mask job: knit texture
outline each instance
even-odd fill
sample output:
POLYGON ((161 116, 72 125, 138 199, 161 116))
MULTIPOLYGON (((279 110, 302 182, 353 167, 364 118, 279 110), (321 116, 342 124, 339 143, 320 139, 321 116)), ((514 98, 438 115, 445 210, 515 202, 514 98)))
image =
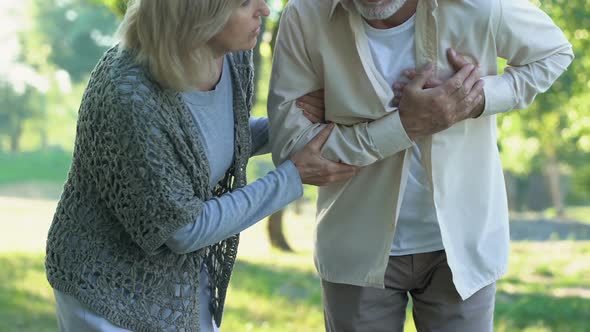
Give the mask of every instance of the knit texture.
POLYGON ((179 92, 161 88, 143 67, 135 64, 131 54, 116 47, 107 52, 94 69, 80 106, 72 165, 48 235, 46 254, 46 274, 52 287, 73 296, 92 310, 119 326, 136 331, 199 331, 198 293, 200 268, 203 263, 207 265, 212 295, 209 305, 216 322, 220 326, 226 292, 237 253, 238 235, 193 253, 177 255, 163 244, 179 228, 195 221, 205 201, 246 185, 246 167, 251 151, 251 138, 249 122, 253 91, 252 52, 235 53, 228 56, 232 77, 235 126, 235 151, 233 164, 213 190, 209 190, 209 165, 193 119, 179 92))

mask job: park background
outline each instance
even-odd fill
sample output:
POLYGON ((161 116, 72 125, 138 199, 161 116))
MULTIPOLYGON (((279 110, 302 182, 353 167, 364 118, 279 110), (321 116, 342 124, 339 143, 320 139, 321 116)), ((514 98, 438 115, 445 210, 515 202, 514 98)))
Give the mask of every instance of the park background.
MULTIPOLYGON (((0 0, 0 331, 57 331, 53 294, 45 278, 44 267, 45 238, 71 162, 78 106, 90 73, 100 56, 115 42, 114 33, 124 10, 124 0, 0 0)), ((530 108, 499 116, 499 145, 505 170, 511 215, 512 244, 509 274, 498 282, 495 322, 497 331, 590 331, 590 145, 590 3, 586 0, 532 0, 554 19, 574 46, 576 60, 549 92, 539 97, 530 108)), ((223 326, 224 332, 245 331, 323 331, 320 283, 311 262, 316 190, 307 186, 303 198, 242 234, 239 255, 229 292, 223 326)), ((253 114, 264 117, 270 64, 277 24, 286 1, 268 0, 273 14, 266 20, 256 52, 257 72, 257 102, 253 114)), ((255 179, 273 168, 270 157, 256 157, 249 165, 249 179, 255 179)), ((415 331, 409 306, 406 331, 415 331)))

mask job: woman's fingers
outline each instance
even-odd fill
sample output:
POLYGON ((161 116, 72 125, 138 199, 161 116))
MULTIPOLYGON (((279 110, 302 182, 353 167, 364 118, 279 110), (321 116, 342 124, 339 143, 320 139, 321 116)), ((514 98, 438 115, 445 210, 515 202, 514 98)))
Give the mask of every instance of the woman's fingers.
POLYGON ((322 108, 317 107, 316 105, 305 103, 298 103, 298 107, 305 111, 306 111, 320 118, 324 118, 324 109, 322 108))
POLYGON ((298 103, 305 104, 309 104, 314 106, 318 108, 324 108, 324 99, 322 98, 318 98, 308 95, 307 95, 297 99, 298 103))
POLYGON ((320 118, 317 116, 309 112, 304 110, 303 113, 304 116, 311 122, 315 124, 316 123, 323 123, 324 121, 324 119, 320 118))
POLYGON ((361 167, 354 166, 329 160, 325 158, 321 155, 321 149, 327 140, 335 125, 333 124, 328 124, 302 149, 296 152, 291 158, 291 160, 299 172, 303 184, 320 185, 325 185, 330 183, 344 181, 354 176, 360 171, 361 167))
POLYGON ((331 175, 312 177, 314 178, 310 180, 315 183, 314 184, 314 185, 323 186, 333 183, 342 182, 346 181, 352 178, 359 173, 356 171, 346 171, 348 172, 329 174, 331 175))
POLYGON ((324 109, 325 108, 324 103, 324 90, 317 90, 315 91, 307 94, 297 99, 298 102, 301 102, 306 104, 310 104, 318 108, 324 109))
POLYGON ((325 123, 325 108, 323 96, 323 90, 318 90, 302 97, 297 99, 296 105, 304 111, 304 116, 313 123, 325 123))

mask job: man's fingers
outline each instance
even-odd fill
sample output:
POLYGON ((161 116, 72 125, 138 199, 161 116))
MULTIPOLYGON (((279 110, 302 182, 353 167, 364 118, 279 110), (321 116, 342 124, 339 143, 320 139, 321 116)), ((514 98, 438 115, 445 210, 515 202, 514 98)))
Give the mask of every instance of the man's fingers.
POLYGON ((394 104, 392 105, 398 107, 400 102, 404 91, 407 86, 407 83, 400 82, 396 82, 393 87, 394 94, 394 98, 392 102, 394 104))
POLYGON ((393 86, 393 90, 396 92, 403 92, 405 88, 406 88, 408 83, 402 82, 396 82, 393 86))
POLYGON ((464 56, 458 53, 454 50, 454 49, 450 48, 447 51, 447 57, 449 62, 454 69, 455 71, 459 71, 460 69, 466 65, 470 64, 464 56))
POLYGON ((332 123, 330 123, 323 128, 308 144, 311 148, 319 152, 329 137, 335 125, 332 123))
POLYGON ((408 88, 409 87, 413 89, 422 89, 425 85, 427 81, 431 78, 434 73, 434 65, 432 64, 428 64, 424 66, 424 67, 417 71, 416 76, 415 78, 411 80, 408 84, 408 88))
POLYGON ((476 107, 477 107, 483 97, 483 93, 484 81, 482 80, 478 80, 469 93, 463 100, 460 105, 461 109, 466 113, 464 114, 468 114, 476 107))
POLYGON ((466 98, 471 91, 474 86, 478 81, 480 79, 479 68, 477 65, 471 72, 460 88, 456 90, 455 94, 457 94, 459 100, 466 98))
MULTIPOLYGON (((444 82, 443 81, 435 77, 431 77, 426 83, 423 87, 429 89, 434 88, 442 84, 444 82)), ((417 74, 416 70, 412 69, 407 69, 409 70, 405 70, 401 73, 410 80, 411 80, 415 78, 417 74)))
POLYGON ((435 88, 439 86, 444 83, 443 81, 437 78, 432 78, 428 80, 425 86, 425 88, 430 89, 435 88))
POLYGON ((412 79, 414 79, 417 73, 418 72, 414 69, 407 69, 402 71, 402 75, 411 80, 412 79))
POLYGON ((457 90, 462 87, 464 82, 473 70, 474 66, 472 65, 466 65, 460 69, 457 73, 446 81, 441 86, 444 91, 449 95, 453 94, 457 90))

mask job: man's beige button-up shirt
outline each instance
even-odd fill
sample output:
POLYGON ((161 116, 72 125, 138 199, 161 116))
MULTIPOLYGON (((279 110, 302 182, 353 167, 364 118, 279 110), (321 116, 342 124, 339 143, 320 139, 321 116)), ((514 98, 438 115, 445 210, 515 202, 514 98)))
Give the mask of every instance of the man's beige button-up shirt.
MULTIPOLYGON (((268 103, 268 111, 271 124, 270 137, 275 162, 279 164, 314 137, 323 125, 310 123, 295 105, 295 98, 321 88, 325 89, 326 119, 338 124, 322 150, 325 157, 350 164, 366 166, 359 175, 344 183, 333 184, 319 189, 315 251, 315 263, 321 277, 332 282, 366 286, 382 287, 398 214, 408 174, 410 140, 404 130, 397 109, 392 106, 393 92, 375 67, 360 16, 346 0, 291 0, 284 10, 275 51, 268 103)), ((529 105, 537 93, 546 91, 573 60, 572 46, 548 16, 526 0, 419 0, 416 16, 416 62, 420 67, 430 62, 435 64, 437 77, 446 79, 454 73, 445 56, 449 46, 481 65, 481 74, 485 82, 486 107, 481 117, 461 122, 442 132, 416 141, 423 154, 423 163, 429 177, 443 241, 456 288, 464 299, 496 280, 506 271, 509 246, 508 212, 502 168, 497 147, 496 114, 529 105), (497 57, 506 58, 509 65, 501 76, 497 75, 497 57)))

